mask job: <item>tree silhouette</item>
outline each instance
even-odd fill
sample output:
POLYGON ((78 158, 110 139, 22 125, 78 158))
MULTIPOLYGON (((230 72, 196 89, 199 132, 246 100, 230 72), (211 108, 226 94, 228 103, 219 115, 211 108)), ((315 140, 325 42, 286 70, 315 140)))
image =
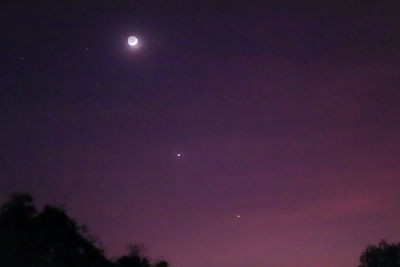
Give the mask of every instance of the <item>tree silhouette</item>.
POLYGON ((86 226, 80 226, 66 214, 66 212, 58 208, 46 205, 43 211, 38 214, 33 202, 33 198, 27 194, 15 193, 11 195, 9 200, 4 203, 0 209, 0 266, 5 267, 123 267, 169 267, 168 263, 163 260, 152 265, 147 257, 143 257, 141 247, 136 245, 130 245, 128 255, 122 256, 114 261, 107 259, 104 255, 103 251, 96 246, 94 240, 88 236, 88 232, 86 226))
POLYGON ((168 262, 163 260, 158 262, 155 264, 155 267, 169 267, 170 266, 168 262))
POLYGON ((65 212, 57 208, 46 206, 43 212, 38 215, 35 219, 36 232, 40 234, 37 238, 38 243, 41 253, 45 253, 41 259, 52 266, 107 266, 111 264, 105 258, 102 251, 96 247, 88 240, 82 236, 82 233, 76 223, 67 216, 65 212))
POLYGON ((400 267, 400 243, 396 244, 389 244, 383 239, 377 246, 373 245, 368 246, 362 254, 360 258, 360 263, 359 267, 400 267))
POLYGON ((135 244, 130 244, 132 245, 128 245, 128 255, 120 257, 116 262, 116 266, 119 267, 150 267, 150 264, 148 259, 142 255, 143 249, 144 251, 143 246, 142 246, 135 244))
POLYGON ((0 209, 0 262, 6 266, 31 266, 30 263, 39 263, 35 253, 36 245, 34 234, 33 216, 36 214, 36 208, 32 205, 33 201, 32 197, 26 194, 12 194, 9 201, 5 202, 0 209))

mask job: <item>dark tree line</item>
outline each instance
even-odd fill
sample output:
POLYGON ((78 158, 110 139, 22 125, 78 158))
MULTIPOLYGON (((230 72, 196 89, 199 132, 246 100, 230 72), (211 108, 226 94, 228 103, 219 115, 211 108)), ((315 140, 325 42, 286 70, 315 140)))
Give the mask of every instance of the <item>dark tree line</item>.
MULTIPOLYGON (((146 257, 142 255, 140 246, 132 245, 128 247, 128 254, 112 260, 106 258, 103 251, 96 244, 95 239, 90 237, 86 227, 80 226, 61 209, 51 206, 46 206, 42 212, 38 213, 33 203, 31 195, 14 193, 0 208, 0 267, 7 267, 169 267, 168 261, 160 261, 153 263, 146 257)), ((361 255, 359 267, 400 267, 400 244, 389 244, 383 240, 377 245, 369 245, 361 255)))
POLYGON ((31 195, 14 193, 0 208, 0 266, 3 267, 167 267, 170 265, 165 261, 161 261, 153 263, 146 257, 142 255, 138 246, 130 246, 129 253, 116 259, 112 260, 106 258, 102 249, 98 248, 94 239, 89 236, 86 227, 80 226, 73 220, 61 209, 51 206, 45 206, 43 211, 38 213, 33 203, 31 195))
POLYGON ((369 245, 366 249, 362 254, 360 258, 360 263, 359 267, 400 267, 400 243, 394 244, 388 244, 384 239, 377 245, 369 245))

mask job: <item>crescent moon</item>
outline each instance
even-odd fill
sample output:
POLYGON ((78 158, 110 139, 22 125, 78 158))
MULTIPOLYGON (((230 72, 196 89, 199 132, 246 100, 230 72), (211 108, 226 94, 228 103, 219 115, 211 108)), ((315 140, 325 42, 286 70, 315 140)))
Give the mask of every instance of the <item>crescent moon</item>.
POLYGON ((138 40, 137 37, 133 36, 130 36, 128 39, 128 44, 131 46, 136 46, 138 44, 138 40))

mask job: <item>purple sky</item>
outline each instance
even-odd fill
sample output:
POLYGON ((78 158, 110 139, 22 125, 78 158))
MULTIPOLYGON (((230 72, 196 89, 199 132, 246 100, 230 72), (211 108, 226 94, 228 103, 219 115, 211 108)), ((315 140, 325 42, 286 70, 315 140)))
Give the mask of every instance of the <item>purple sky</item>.
POLYGON ((400 53, 400 5, 394 1, 335 1, 271 4, 263 1, 159 1, 145 4, 138 1, 66 1, 5 4, 6 15, 1 18, 0 128, 0 200, 15 191, 29 192, 39 205, 47 203, 65 206, 69 214, 100 238, 108 256, 123 254, 126 243, 144 243, 153 258, 161 256, 177 267, 263 267, 267 266, 286 267, 355 267, 365 246, 385 238, 391 242, 400 240, 400 53), (138 49, 129 49, 127 39, 130 34, 137 35, 142 46, 138 49))

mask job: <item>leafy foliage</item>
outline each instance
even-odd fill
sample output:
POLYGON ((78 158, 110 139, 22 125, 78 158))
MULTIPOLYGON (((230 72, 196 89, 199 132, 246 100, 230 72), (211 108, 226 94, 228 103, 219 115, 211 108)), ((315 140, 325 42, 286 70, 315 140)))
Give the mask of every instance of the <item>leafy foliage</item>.
POLYGON ((46 206, 42 212, 38 213, 33 203, 33 198, 27 194, 15 193, 11 195, 9 200, 4 203, 0 209, 0 266, 9 267, 86 267, 169 267, 168 263, 164 261, 151 264, 149 259, 143 256, 141 247, 134 245, 129 246, 129 254, 112 261, 105 257, 103 251, 96 246, 93 238, 88 237, 86 226, 78 226, 76 222, 70 218, 64 211, 58 208, 50 206, 46 206))
POLYGON ((359 267, 400 267, 400 243, 396 244, 389 244, 383 239, 378 246, 372 245, 368 246, 362 254, 360 258, 360 263, 359 267))

